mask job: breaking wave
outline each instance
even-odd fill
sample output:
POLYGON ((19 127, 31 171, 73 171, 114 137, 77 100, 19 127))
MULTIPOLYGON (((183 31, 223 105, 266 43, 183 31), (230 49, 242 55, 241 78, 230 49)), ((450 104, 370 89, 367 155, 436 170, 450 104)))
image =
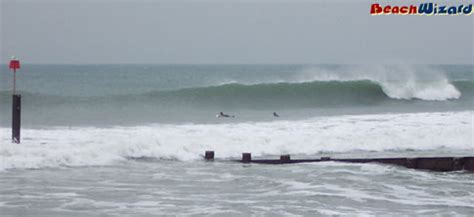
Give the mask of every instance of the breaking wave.
MULTIPOLYGON (((101 103, 116 102, 127 103, 138 102, 168 104, 174 103, 190 105, 210 105, 227 104, 238 108, 245 105, 266 106, 277 106, 281 104, 306 107, 319 106, 332 106, 353 104, 357 105, 377 103, 388 99, 409 100, 440 101, 459 99, 464 94, 472 96, 474 92, 474 81, 456 81, 452 83, 445 80, 418 82, 394 82, 380 83, 368 80, 339 81, 331 80, 329 81, 317 81, 297 83, 266 83, 249 85, 236 83, 226 84, 218 86, 187 88, 175 90, 156 91, 140 94, 85 97, 71 97, 39 94, 22 92, 23 98, 28 98, 29 103, 36 105, 49 105, 73 103, 101 103)), ((9 101, 11 92, 1 91, 0 96, 5 103, 9 101)))
POLYGON ((0 128, 1 137, 0 156, 0 170, 72 166, 110 165, 136 158, 171 159, 186 161, 200 159, 205 150, 215 150, 217 158, 238 158, 242 152, 251 152, 254 157, 284 154, 316 154, 322 152, 350 152, 356 150, 368 151, 405 150, 434 150, 445 147, 452 149, 470 149, 474 147, 472 141, 472 112, 424 113, 322 117, 297 121, 254 122, 231 124, 194 124, 168 125, 164 124, 144 126, 103 128, 89 127, 61 127, 38 129, 23 129, 22 144, 11 144, 9 140, 9 128, 0 128))

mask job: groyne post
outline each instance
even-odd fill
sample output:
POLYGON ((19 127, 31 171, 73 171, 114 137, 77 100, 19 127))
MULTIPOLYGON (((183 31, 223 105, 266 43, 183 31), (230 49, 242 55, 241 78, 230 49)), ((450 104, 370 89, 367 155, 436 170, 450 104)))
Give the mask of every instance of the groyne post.
POLYGON ((251 163, 251 153, 242 153, 242 163, 251 163))
POLYGON ((329 157, 321 157, 320 160, 323 161, 331 161, 331 158, 329 157))
POLYGON ((214 160, 214 151, 206 151, 205 154, 204 158, 206 158, 204 159, 210 161, 214 160))
POLYGON ((12 142, 17 144, 20 143, 20 139, 21 119, 21 95, 16 94, 12 96, 12 142))
POLYGON ((281 155, 280 158, 280 162, 283 163, 290 163, 291 161, 290 155, 281 155))
POLYGON ((20 143, 20 139, 21 119, 21 95, 17 94, 16 93, 16 70, 20 68, 20 61, 18 60, 13 56, 10 62, 9 67, 13 72, 13 80, 12 101, 12 142, 17 144, 20 143))

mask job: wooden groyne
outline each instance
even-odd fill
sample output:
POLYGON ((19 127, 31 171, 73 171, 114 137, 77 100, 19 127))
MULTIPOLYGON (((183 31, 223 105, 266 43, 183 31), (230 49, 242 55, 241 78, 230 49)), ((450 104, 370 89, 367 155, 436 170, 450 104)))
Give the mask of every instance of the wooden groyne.
MULTIPOLYGON (((378 163, 395 165, 415 169, 438 171, 458 171, 463 170, 470 171, 474 171, 474 157, 428 157, 406 158, 338 158, 322 157, 318 159, 291 159, 291 155, 281 155, 279 159, 252 159, 251 153, 242 153, 242 158, 239 160, 231 160, 235 162, 265 164, 287 164, 298 163, 321 162, 327 162, 329 161, 351 163, 378 163)), ((206 151, 203 159, 210 161, 214 160, 214 151, 206 151)))

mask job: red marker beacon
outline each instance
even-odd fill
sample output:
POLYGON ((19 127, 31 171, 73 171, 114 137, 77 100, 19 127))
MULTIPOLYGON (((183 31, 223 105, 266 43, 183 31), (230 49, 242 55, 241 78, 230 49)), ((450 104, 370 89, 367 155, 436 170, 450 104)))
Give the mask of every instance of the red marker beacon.
POLYGON ((16 59, 14 56, 10 62, 9 67, 9 68, 13 70, 13 72, 17 72, 15 71, 20 68, 20 62, 21 61, 17 60, 16 59))
POLYGON ((19 69, 20 69, 20 61, 15 58, 15 56, 12 56, 12 58, 10 62, 9 67, 12 71, 13 70, 14 75, 13 84, 13 95, 15 95, 16 91, 16 70, 19 69))

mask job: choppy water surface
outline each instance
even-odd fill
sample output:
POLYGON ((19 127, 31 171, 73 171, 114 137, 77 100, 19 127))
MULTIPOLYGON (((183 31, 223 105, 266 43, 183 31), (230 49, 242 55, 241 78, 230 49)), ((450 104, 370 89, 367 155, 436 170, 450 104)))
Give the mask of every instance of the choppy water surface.
POLYGON ((141 216, 168 215, 243 216, 254 215, 278 216, 295 215, 311 216, 320 215, 460 215, 472 215, 474 211, 474 174, 459 172, 443 173, 420 171, 384 165, 370 164, 319 163, 292 165, 248 165, 224 162, 136 161, 110 167, 90 167, 32 170, 27 172, 23 171, 10 171, 2 174, 0 181, 1 190, 0 209, 2 216, 124 216, 128 215, 141 216))

